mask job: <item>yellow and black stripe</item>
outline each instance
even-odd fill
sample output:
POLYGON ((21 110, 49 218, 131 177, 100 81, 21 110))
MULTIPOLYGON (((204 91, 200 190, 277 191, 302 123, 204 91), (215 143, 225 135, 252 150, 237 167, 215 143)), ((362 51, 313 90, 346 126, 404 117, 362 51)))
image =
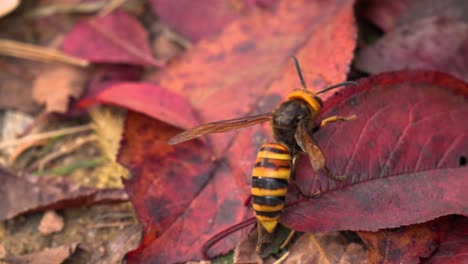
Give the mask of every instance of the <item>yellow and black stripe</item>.
POLYGON ((257 219, 268 232, 272 233, 275 229, 278 223, 284 205, 291 172, 291 156, 287 147, 278 143, 263 144, 258 153, 252 176, 252 203, 257 219))
POLYGON ((297 90, 293 90, 288 96, 287 99, 290 100, 301 100, 307 103, 307 104, 315 113, 319 113, 322 109, 323 105, 323 103, 319 96, 313 92, 309 90, 305 89, 295 89, 297 90))

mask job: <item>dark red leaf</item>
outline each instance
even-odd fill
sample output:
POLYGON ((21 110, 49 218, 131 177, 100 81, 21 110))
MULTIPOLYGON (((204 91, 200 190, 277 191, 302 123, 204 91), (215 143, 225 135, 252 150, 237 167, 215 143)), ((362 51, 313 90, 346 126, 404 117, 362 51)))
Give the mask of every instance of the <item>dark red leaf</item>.
POLYGON ((366 0, 364 6, 363 15, 377 25, 386 32, 388 32, 402 25, 409 24, 421 19, 435 16, 463 20, 468 22, 468 3, 463 0, 434 1, 429 4, 424 0, 396 0, 390 1, 370 0, 366 0))
POLYGON ((16 176, 0 168, 0 192, 4 198, 0 200, 0 220, 10 219, 16 216, 31 213, 65 208, 76 207, 89 206, 97 204, 103 204, 123 202, 127 201, 128 197, 124 191, 119 189, 98 189, 85 187, 81 187, 68 181, 68 180, 55 177, 49 177, 29 178, 16 176))
POLYGON ((87 59, 93 62, 104 63, 121 63, 139 65, 144 65, 161 66, 161 63, 157 61, 153 58, 148 38, 148 33, 136 19, 120 10, 105 16, 93 18, 76 24, 74 28, 65 38, 63 44, 63 50, 68 53, 75 56, 87 59))
MULTIPOLYGON (((352 1, 298 2, 282 1, 274 13, 254 13, 233 23, 224 30, 217 39, 202 42, 190 49, 183 58, 170 64, 166 70, 150 78, 162 87, 167 87, 173 93, 185 97, 196 112, 198 124, 206 122, 246 116, 270 111, 296 87, 301 85, 290 56, 294 53, 298 56, 311 89, 320 89, 345 79, 355 44, 355 32, 352 1)), ((126 182, 126 188, 145 227, 144 240, 138 249, 130 253, 127 259, 129 263, 156 262, 172 263, 201 258, 200 250, 203 243, 216 233, 251 216, 253 212, 243 204, 250 192, 249 181, 252 166, 258 147, 272 133, 268 127, 258 126, 241 131, 208 137, 213 148, 198 141, 191 141, 174 147, 167 145, 167 140, 181 131, 168 125, 131 112, 128 116, 119 160, 132 170, 132 179, 126 182)), ((236 244, 237 235, 216 246, 215 254, 226 252, 236 244)), ((165 116, 179 116, 170 124, 182 124, 180 110, 174 107, 165 110, 172 113, 165 116)))
POLYGON ((322 116, 357 114, 358 119, 351 122, 329 125, 319 131, 315 135, 326 156, 328 165, 334 174, 348 176, 344 182, 332 181, 320 173, 320 178, 312 177, 307 161, 303 160, 298 169, 299 173, 298 181, 312 192, 320 191, 322 195, 316 199, 303 199, 284 211, 282 222, 287 226, 296 230, 312 232, 326 232, 336 230, 374 230, 424 222, 440 216, 452 214, 468 214, 466 203, 468 199, 468 181, 464 180, 468 172, 466 161, 468 146, 468 122, 462 122, 468 114, 467 102, 468 92, 467 84, 446 74, 424 71, 411 71, 407 72, 388 73, 362 80, 360 86, 347 89, 329 100, 322 116))
POLYGON ((229 23, 233 21, 237 18, 243 15, 257 4, 263 7, 272 7, 276 5, 277 0, 243 0, 229 1, 207 0, 200 1, 182 0, 175 1, 167 0, 149 0, 153 10, 164 22, 187 38, 193 41, 197 41, 205 37, 218 33, 229 23))
POLYGON ((356 67, 363 71, 373 74, 404 69, 428 69, 444 71, 464 80, 468 81, 468 35, 468 23, 450 19, 433 17, 402 26, 387 34, 372 46, 366 47, 359 52, 355 62, 356 67))

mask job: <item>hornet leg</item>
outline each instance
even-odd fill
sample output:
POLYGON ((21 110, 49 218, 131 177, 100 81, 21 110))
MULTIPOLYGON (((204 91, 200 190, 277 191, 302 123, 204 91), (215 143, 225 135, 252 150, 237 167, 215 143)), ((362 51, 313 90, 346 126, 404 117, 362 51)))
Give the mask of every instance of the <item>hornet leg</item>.
POLYGON ((357 117, 356 115, 352 115, 348 117, 336 116, 332 116, 325 119, 321 121, 320 126, 321 127, 322 127, 328 123, 330 123, 340 121, 351 121, 357 119, 357 117))

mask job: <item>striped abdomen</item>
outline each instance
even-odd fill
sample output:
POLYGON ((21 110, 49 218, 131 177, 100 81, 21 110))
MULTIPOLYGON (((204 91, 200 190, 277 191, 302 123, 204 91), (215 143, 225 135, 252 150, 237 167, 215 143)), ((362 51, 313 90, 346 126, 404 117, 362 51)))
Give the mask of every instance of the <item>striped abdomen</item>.
POLYGON ((268 232, 272 233, 275 229, 280 217, 285 201, 289 180, 291 173, 291 157, 287 147, 278 143, 263 144, 258 153, 252 176, 252 203, 257 219, 268 232))

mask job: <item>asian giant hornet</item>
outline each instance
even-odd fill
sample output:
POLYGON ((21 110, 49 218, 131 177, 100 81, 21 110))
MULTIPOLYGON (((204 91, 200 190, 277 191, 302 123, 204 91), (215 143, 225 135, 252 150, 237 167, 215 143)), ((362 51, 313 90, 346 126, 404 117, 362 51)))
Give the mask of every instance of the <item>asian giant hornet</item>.
POLYGON ((300 194, 306 196, 294 181, 295 165, 298 154, 307 153, 314 172, 323 169, 330 178, 341 179, 332 174, 326 165, 324 154, 310 134, 328 123, 339 121, 349 121, 355 119, 355 115, 347 117, 333 116, 323 119, 319 124, 315 122, 323 107, 323 103, 318 94, 322 93, 341 86, 358 84, 354 82, 343 82, 329 87, 316 93, 307 89, 298 61, 293 57, 298 75, 303 87, 294 90, 287 96, 287 100, 279 105, 273 112, 242 118, 214 122, 198 126, 183 132, 170 139, 168 143, 172 145, 187 141, 209 133, 219 133, 250 126, 271 120, 273 135, 276 142, 263 144, 258 152, 252 175, 252 203, 258 223, 269 233, 274 233, 284 206, 289 182, 293 182, 300 194))

